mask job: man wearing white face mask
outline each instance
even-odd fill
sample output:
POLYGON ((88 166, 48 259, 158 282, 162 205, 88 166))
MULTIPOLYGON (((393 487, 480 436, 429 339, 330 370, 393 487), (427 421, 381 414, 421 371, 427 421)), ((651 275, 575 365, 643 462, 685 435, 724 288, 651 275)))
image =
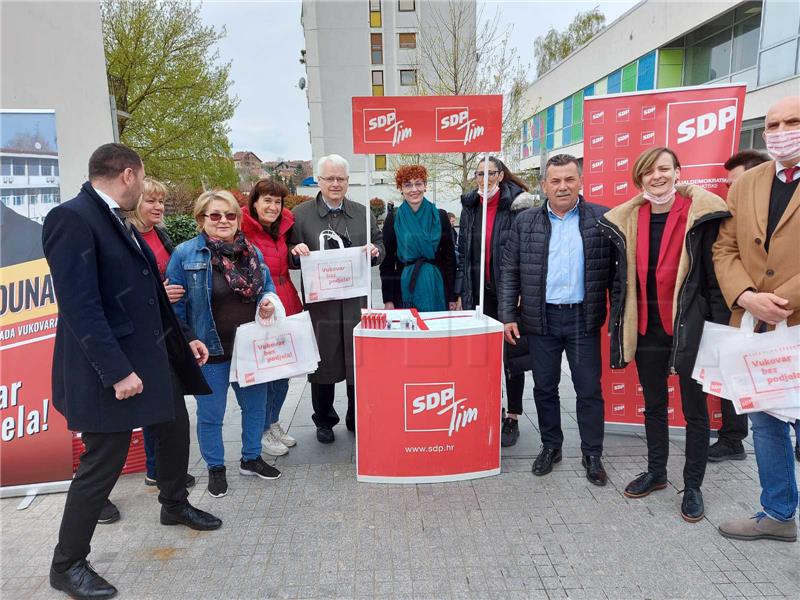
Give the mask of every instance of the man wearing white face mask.
MULTIPOLYGON (((751 312, 761 323, 762 328, 787 320, 789 326, 800 325, 800 254, 798 243, 800 234, 800 95, 777 101, 767 112, 764 136, 768 152, 775 159, 745 172, 731 188, 728 200, 733 217, 721 227, 719 237, 713 249, 715 267, 726 300, 732 308, 731 325, 738 325, 745 310, 751 312)), ((750 413, 761 488, 762 511, 751 517, 722 522, 718 529, 723 536, 743 540, 766 539, 794 542, 797 538, 796 512, 798 504, 798 490, 793 462, 790 424, 764 413, 750 413)))
POLYGON ((727 323, 729 314, 716 279, 710 252, 721 222, 730 216, 724 200, 698 186, 678 184, 681 163, 670 148, 659 147, 644 152, 633 165, 632 180, 642 193, 607 212, 599 223, 616 247, 618 260, 609 323, 612 368, 622 368, 635 359, 645 403, 645 427, 648 449, 648 468, 626 486, 624 496, 638 499, 667 486, 668 434, 668 375, 678 373, 683 413, 686 421, 686 437, 683 498, 680 515, 688 522, 697 522, 705 516, 701 487, 705 473, 709 439, 709 421, 705 394, 699 384, 691 378, 704 321, 727 323))

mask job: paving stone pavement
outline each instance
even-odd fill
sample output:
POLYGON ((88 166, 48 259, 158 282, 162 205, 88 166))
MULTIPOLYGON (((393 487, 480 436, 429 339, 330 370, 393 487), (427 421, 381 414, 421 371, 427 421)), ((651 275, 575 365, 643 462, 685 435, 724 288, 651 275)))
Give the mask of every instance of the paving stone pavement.
MULTIPOLYGON (((283 471, 280 479, 268 482, 238 475, 241 412, 230 394, 223 433, 230 488, 227 497, 216 499, 206 494, 207 475, 192 431, 190 470, 199 480, 190 495, 190 502, 223 518, 224 526, 216 532, 196 532, 180 527, 163 527, 158 522, 157 489, 144 486, 142 474, 122 476, 111 495, 123 515, 119 523, 97 526, 90 559, 97 570, 120 589, 120 598, 177 600, 286 598, 327 599, 534 599, 629 600, 757 598, 800 598, 800 543, 740 542, 721 538, 715 528, 724 519, 758 511, 758 475, 750 441, 746 461, 709 464, 703 488, 707 516, 697 524, 685 523, 679 514, 684 442, 678 435, 671 439, 668 488, 636 501, 621 495, 628 481, 647 467, 644 435, 606 433, 604 462, 611 481, 602 489, 587 483, 581 464, 574 395, 566 365, 560 389, 563 411, 564 459, 548 477, 534 477, 529 470, 540 446, 530 378, 527 374, 520 442, 504 450, 500 476, 458 483, 407 485, 360 484, 355 481, 354 437, 342 424, 336 427, 336 442, 325 447, 317 442, 311 416, 310 388, 303 379, 293 379, 280 419, 299 443, 288 455, 270 461, 283 471)), ((0 499, 0 600, 65 598, 48 586, 48 570, 66 495, 38 496, 27 510, 17 510, 19 499, 0 499)), ((341 416, 346 408, 345 387, 337 385, 336 406, 341 416)), ((380 306, 380 286, 374 283, 374 304, 380 306)), ((194 399, 187 396, 190 417, 195 421, 194 399)))
MULTIPOLYGON (((745 461, 709 465, 704 487, 707 515, 699 524, 687 524, 679 516, 683 440, 672 439, 668 489, 636 501, 622 496, 623 486, 646 466, 646 448, 642 435, 607 434, 604 460, 611 482, 602 489, 587 483, 581 465, 574 396, 566 373, 561 387, 565 434, 564 459, 548 477, 534 477, 529 470, 539 445, 530 376, 526 382, 525 409, 519 444, 503 451, 502 475, 466 482, 418 485, 358 484, 355 479, 354 436, 338 425, 336 443, 325 447, 316 442, 310 418, 310 388, 303 380, 293 380, 281 420, 299 443, 287 456, 272 460, 284 474, 274 483, 239 476, 236 470, 240 441, 240 412, 234 398, 229 399, 224 433, 231 491, 219 500, 204 493, 208 478, 193 435, 190 470, 199 479, 189 501, 222 517, 225 526, 214 533, 158 525, 157 490, 144 486, 142 474, 122 476, 111 496, 123 515, 118 523, 97 527, 90 558, 95 568, 119 588, 121 598, 205 599, 210 598, 419 598, 533 599, 800 598, 800 544, 731 541, 719 536, 715 528, 724 518, 752 513, 758 508, 758 478, 751 445, 745 461)), ((65 495, 39 496, 27 510, 17 510, 19 499, 0 500, 0 596, 4 599, 64 597, 49 587, 47 575, 65 495)), ((337 388, 337 409, 347 406, 343 385, 337 388)), ((194 416, 194 399, 187 398, 190 414, 194 416)))

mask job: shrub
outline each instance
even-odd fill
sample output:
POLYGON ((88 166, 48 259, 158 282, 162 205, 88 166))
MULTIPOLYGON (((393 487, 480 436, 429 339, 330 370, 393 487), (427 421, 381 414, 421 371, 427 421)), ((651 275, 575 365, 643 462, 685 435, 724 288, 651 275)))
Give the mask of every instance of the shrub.
POLYGON ((190 215, 182 214, 169 215, 164 218, 164 225, 172 241, 176 246, 181 243, 194 237, 198 234, 196 221, 190 215))
POLYGON ((370 207, 377 221, 384 213, 385 211, 385 202, 381 198, 375 197, 370 200, 370 207))
POLYGON ((293 210, 297 206, 302 203, 312 200, 312 196, 302 195, 287 195, 284 200, 284 207, 290 210, 293 210))

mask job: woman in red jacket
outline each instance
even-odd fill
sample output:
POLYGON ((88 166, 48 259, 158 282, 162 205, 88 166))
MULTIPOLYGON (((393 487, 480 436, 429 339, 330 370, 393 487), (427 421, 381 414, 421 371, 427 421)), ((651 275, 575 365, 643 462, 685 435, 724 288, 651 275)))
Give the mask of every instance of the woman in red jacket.
MULTIPOLYGON (((248 209, 243 211, 242 230, 249 241, 259 248, 269 269, 275 288, 288 316, 302 311, 302 305, 296 289, 289 276, 289 270, 287 240, 294 222, 294 214, 284 207, 284 200, 289 192, 285 185, 263 178, 255 184, 249 196, 248 209)), ((267 411, 263 444, 266 453, 275 456, 286 454, 289 448, 297 443, 279 424, 279 414, 288 391, 288 378, 267 383, 267 411)))

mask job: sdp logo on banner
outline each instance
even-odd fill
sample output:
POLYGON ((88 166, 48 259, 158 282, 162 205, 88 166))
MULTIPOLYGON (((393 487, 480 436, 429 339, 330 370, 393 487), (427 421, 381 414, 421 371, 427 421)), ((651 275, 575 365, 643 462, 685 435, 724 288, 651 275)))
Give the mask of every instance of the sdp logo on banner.
POLYGON ((681 158, 681 163, 686 167, 709 165, 709 156, 719 156, 721 147, 725 149, 722 154, 728 156, 736 152, 736 120, 738 109, 738 98, 732 98, 667 103, 667 146, 675 150, 681 158))
POLYGON ((381 109, 374 109, 366 108, 364 111, 364 141, 367 143, 391 143, 392 146, 396 146, 401 142, 413 136, 413 129, 404 125, 404 120, 399 120, 395 109, 391 108, 381 109))
POLYGON ((462 143, 466 145, 483 135, 485 131, 485 127, 477 123, 477 118, 471 118, 469 107, 437 107, 435 111, 436 117, 436 142, 451 142, 462 143))

